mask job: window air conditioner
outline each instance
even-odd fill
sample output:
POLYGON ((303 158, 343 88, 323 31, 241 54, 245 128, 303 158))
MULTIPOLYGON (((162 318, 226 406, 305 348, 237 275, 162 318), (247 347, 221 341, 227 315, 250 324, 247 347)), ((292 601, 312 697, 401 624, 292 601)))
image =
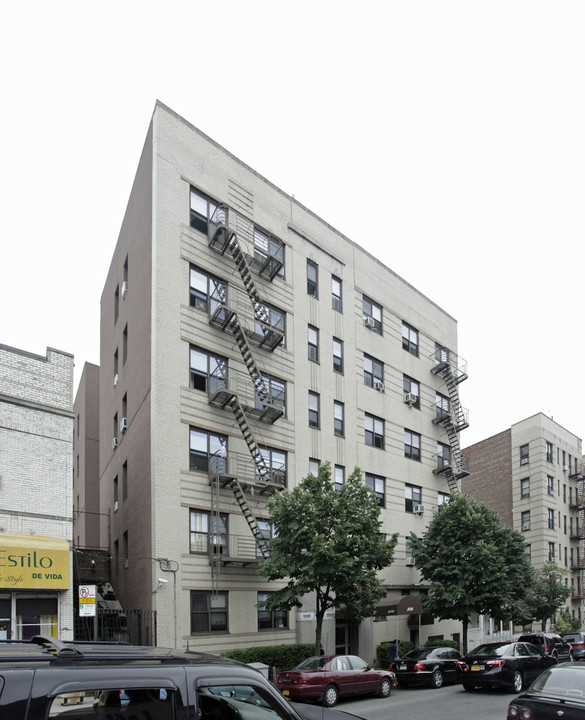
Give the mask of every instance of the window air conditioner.
POLYGON ((112 449, 116 449, 118 445, 118 441, 117 437, 114 437, 112 440, 112 449))
POLYGON ((568 471, 569 469, 570 468, 566 465, 563 466, 563 471, 568 471))
POLYGON ((128 422, 126 417, 123 417, 120 422, 120 430, 123 434, 125 432, 128 426, 128 422))
POLYGON ((529 461, 528 458, 521 458, 520 464, 523 465, 528 464, 529 461))
POLYGON ((405 564, 407 566, 415 566, 415 558, 413 557, 406 557, 405 564))
POLYGON ((119 508, 119 502, 115 500, 113 508, 114 512, 117 512, 119 508))
POLYGON ((118 383, 119 378, 118 374, 115 374, 113 383, 114 387, 116 387, 118 383))
POLYGON ((549 493, 547 494, 554 497, 555 496, 555 492, 553 488, 548 488, 547 492, 549 493))
POLYGON ((378 380, 374 380, 373 385, 374 389, 375 389, 380 392, 384 392, 384 384, 382 381, 378 380))
POLYGON ((368 316, 364 316, 363 318, 363 322, 366 327, 370 328, 374 328, 375 326, 375 321, 373 317, 368 316))
POLYGON ((522 524, 522 531, 526 531, 530 530, 530 523, 528 522, 526 522, 522 524))
POLYGON ((413 508, 413 510, 414 514, 421 515, 424 513, 424 507, 423 505, 415 504, 413 508))
POLYGON ((124 299, 128 291, 128 283, 129 282, 125 281, 122 283, 122 287, 121 294, 123 299, 124 299))
POLYGON ((405 393, 404 396, 404 402, 410 406, 412 407, 412 406, 416 404, 418 400, 418 396, 417 396, 413 393, 405 393))

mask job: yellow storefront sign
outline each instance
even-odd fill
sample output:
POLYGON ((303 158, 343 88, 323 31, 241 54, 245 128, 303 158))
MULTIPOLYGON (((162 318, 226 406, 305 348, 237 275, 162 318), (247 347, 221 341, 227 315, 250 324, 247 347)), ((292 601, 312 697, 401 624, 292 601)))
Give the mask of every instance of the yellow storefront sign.
POLYGON ((17 589, 70 589, 70 552, 69 543, 64 539, 40 536, 0 533, 0 588, 17 589))

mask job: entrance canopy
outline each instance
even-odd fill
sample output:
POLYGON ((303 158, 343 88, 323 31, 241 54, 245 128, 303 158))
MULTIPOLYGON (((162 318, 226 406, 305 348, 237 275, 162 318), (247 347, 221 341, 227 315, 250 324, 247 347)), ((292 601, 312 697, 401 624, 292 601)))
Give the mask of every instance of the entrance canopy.
POLYGON ((393 596, 381 598, 378 603, 373 616, 382 618, 400 615, 423 614, 423 609, 422 602, 419 596, 408 595, 406 596, 393 596))

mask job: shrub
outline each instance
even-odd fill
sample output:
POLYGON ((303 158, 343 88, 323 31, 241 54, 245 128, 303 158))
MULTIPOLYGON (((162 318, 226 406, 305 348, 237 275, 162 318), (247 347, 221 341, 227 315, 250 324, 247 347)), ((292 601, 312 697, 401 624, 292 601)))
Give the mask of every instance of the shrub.
POLYGON ((456 641, 447 639, 435 639, 431 640, 427 640, 424 647, 450 647, 458 650, 458 645, 456 641))
POLYGON ((221 653, 224 657, 236 660, 246 664, 255 662, 259 662, 271 667, 281 670, 292 669, 307 657, 311 657, 314 653, 314 644, 297 644, 293 645, 265 646, 254 647, 243 649, 237 649, 221 653))
MULTIPOLYGON (((377 647, 377 654, 381 668, 388 668, 390 661, 390 649, 393 643, 388 641, 380 643, 377 647)), ((414 644, 410 641, 403 640, 398 642, 399 656, 401 657, 414 648, 414 644)))

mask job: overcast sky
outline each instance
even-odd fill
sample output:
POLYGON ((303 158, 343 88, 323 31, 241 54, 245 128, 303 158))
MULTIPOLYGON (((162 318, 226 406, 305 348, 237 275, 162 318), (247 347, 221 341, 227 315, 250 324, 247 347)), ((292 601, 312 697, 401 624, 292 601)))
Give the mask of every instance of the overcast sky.
POLYGON ((459 321, 459 354, 468 361, 469 379, 461 387, 462 402, 470 411, 470 428, 461 434, 463 447, 488 437, 537 412, 543 412, 580 437, 585 437, 582 383, 585 338, 583 333, 585 152, 585 2, 556 0, 552 2, 407 0, 378 2, 181 1, 5 2, 0 10, 0 59, 2 67, 0 261, 0 343, 44 355, 48 346, 75 354, 77 384, 85 361, 99 364, 99 300, 156 99, 162 101, 282 189, 373 254, 459 321))

